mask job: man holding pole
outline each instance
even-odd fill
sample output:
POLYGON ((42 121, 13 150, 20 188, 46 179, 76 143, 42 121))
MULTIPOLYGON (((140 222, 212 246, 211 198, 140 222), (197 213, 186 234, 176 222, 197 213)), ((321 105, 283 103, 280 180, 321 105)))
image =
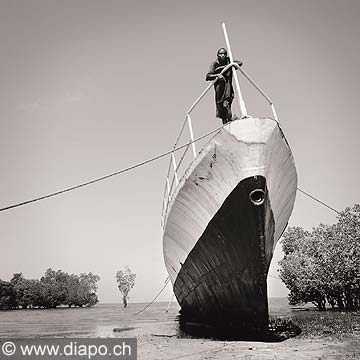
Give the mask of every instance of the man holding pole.
MULTIPOLYGON (((232 84, 232 68, 229 68, 224 74, 220 74, 223 69, 230 63, 230 59, 227 55, 227 50, 224 48, 220 48, 217 53, 217 59, 212 63, 208 72, 206 75, 206 81, 210 81, 217 80, 214 84, 215 93, 216 109, 216 117, 221 118, 224 125, 225 124, 233 119, 231 109, 231 105, 234 98, 234 92, 232 84)), ((243 62, 234 60, 240 67, 243 62)))

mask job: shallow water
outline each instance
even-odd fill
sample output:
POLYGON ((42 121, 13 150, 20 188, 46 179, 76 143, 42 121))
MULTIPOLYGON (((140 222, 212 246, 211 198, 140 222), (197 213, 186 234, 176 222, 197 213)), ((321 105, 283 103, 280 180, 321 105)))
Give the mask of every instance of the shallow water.
MULTIPOLYGON (((126 309, 120 304, 99 304, 92 308, 78 308, 36 309, 5 311, 0 311, 0 338, 9 337, 15 338, 38 337, 135 337, 142 335, 176 335, 179 330, 178 316, 179 306, 174 302, 167 313, 168 302, 154 303, 140 314, 134 315, 148 304, 144 303, 130 304, 126 309)), ((269 315, 282 316, 290 315, 294 310, 289 306, 286 298, 269 298, 269 315)))

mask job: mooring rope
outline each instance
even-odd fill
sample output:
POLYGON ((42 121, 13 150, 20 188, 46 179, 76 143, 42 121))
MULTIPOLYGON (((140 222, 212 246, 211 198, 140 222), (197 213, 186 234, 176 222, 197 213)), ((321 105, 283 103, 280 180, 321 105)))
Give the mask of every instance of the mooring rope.
POLYGON ((220 131, 225 125, 223 125, 189 142, 168 151, 159 155, 153 157, 149 159, 123 169, 104 176, 76 185, 45 195, 25 201, 4 207, 0 208, 0 212, 8 210, 42 200, 55 196, 81 188, 104 180, 114 176, 119 175, 154 161, 171 154, 176 151, 183 149, 191 144, 203 139, 212 134, 220 131))
POLYGON ((341 215, 341 212, 335 209, 322 201, 315 197, 304 191, 299 188, 297 188, 297 190, 306 195, 312 199, 316 201, 333 211, 340 215, 341 215))
POLYGON ((158 293, 150 303, 148 304, 143 308, 137 312, 131 315, 134 316, 142 312, 152 305, 154 302, 166 287, 170 281, 170 277, 167 277, 165 281, 165 283, 164 285, 158 293))
MULTIPOLYGON (((173 149, 161 154, 136 164, 110 174, 102 176, 86 182, 76 185, 45 195, 25 201, 0 208, 0 212, 1 212, 25 205, 42 200, 75 190, 79 188, 83 187, 105 180, 109 178, 129 171, 145 165, 186 147, 198 141, 203 139, 212 134, 220 131, 227 123, 195 139, 173 149)), ((312 195, 297 187, 297 190, 331 210, 341 216, 341 212, 335 209, 329 205, 312 195)))

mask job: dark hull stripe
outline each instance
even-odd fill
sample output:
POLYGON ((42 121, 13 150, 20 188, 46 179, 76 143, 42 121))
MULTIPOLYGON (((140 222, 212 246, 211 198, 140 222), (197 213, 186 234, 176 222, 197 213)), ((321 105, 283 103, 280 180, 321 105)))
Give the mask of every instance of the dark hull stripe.
POLYGON ((199 321, 211 323, 222 323, 238 325, 261 323, 266 324, 268 320, 267 287, 266 280, 268 270, 272 256, 275 224, 266 185, 266 179, 261 176, 254 176, 241 181, 227 198, 210 222, 183 264, 174 284, 174 292, 185 316, 199 321), (255 189, 263 189, 265 193, 265 202, 261 205, 254 205, 249 198, 249 193, 255 189))

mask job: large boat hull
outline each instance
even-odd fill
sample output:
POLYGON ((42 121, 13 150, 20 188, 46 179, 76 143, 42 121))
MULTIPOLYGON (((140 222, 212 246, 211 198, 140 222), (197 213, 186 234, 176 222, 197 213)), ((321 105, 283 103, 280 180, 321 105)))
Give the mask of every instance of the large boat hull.
POLYGON ((182 315, 202 322, 225 326, 248 327, 266 326, 268 319, 267 289, 266 278, 276 243, 285 229, 293 208, 297 185, 297 176, 291 151, 278 124, 272 119, 247 118, 233 122, 213 138, 204 148, 194 160, 179 183, 167 214, 164 230, 164 253, 165 263, 173 285, 174 293, 181 307, 182 315))

